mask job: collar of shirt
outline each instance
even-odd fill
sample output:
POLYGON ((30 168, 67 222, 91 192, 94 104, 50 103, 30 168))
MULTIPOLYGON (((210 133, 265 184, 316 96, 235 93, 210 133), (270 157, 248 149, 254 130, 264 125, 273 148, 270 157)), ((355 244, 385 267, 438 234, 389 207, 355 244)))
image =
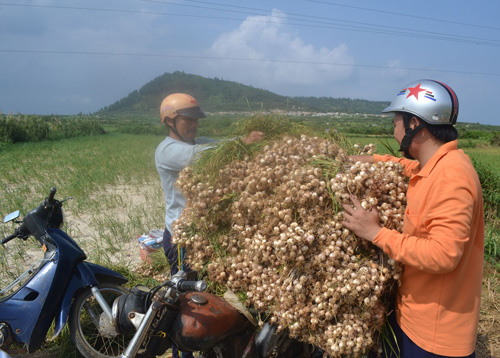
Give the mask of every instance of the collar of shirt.
POLYGON ((454 140, 443 144, 427 163, 424 168, 416 167, 413 176, 428 177, 442 157, 454 150, 457 150, 458 146, 458 141, 454 140))

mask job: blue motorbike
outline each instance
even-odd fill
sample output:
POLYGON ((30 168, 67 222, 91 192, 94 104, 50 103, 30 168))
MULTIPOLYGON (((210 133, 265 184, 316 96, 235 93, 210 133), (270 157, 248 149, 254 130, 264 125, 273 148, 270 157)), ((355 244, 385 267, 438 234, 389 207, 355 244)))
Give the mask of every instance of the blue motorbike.
POLYGON ((39 349, 46 339, 50 328, 53 327, 53 337, 58 336, 67 324, 76 347, 85 358, 101 358, 120 357, 133 335, 120 334, 112 323, 112 304, 117 297, 130 293, 123 285, 128 281, 125 277, 110 269, 86 261, 86 254, 72 238, 61 229, 63 221, 62 204, 67 199, 59 201, 55 199, 56 188, 52 188, 48 197, 37 207, 24 216, 24 220, 19 220, 20 212, 16 211, 5 217, 4 223, 12 221, 19 224, 14 233, 0 241, 3 245, 16 238, 25 240, 32 235, 41 245, 45 254, 42 258, 4 289, 0 289, 0 350, 7 351, 12 344, 24 345, 28 353, 32 353, 39 349))

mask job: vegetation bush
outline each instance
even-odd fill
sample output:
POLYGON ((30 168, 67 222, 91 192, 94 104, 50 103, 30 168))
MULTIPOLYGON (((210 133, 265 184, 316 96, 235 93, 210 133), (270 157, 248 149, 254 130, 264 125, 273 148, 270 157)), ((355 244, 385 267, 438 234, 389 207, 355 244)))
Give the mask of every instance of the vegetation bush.
POLYGON ((500 146, 500 133, 495 133, 492 138, 491 137, 490 144, 493 146, 500 146))
POLYGON ((105 131, 101 121, 95 117, 81 116, 64 117, 60 116, 37 116, 33 115, 11 114, 4 115, 0 113, 0 142, 7 143, 32 142, 37 142, 45 140, 53 140, 88 135, 95 135, 104 134, 105 131))
POLYGON ((500 210, 500 193, 498 190, 498 184, 500 181, 500 175, 496 172, 492 166, 482 161, 477 160, 473 160, 474 165, 480 179, 483 192, 486 227, 485 232, 485 259, 497 268, 497 270, 500 270, 500 237, 498 234, 500 227, 500 220, 499 216, 500 210))
POLYGON ((482 131, 478 130, 468 130, 467 129, 459 131, 459 138, 464 139, 479 139, 483 138, 488 135, 487 132, 482 131))
POLYGON ((463 140, 463 139, 459 141, 459 147, 462 148, 476 148, 477 146, 477 142, 471 139, 467 139, 463 140))
POLYGON ((494 217, 498 218, 500 211, 500 193, 498 189, 498 185, 500 182, 500 177, 497 173, 492 166, 482 161, 477 160, 473 160, 473 163, 476 170, 480 179, 483 192, 484 203, 485 207, 485 211, 491 213, 494 217))

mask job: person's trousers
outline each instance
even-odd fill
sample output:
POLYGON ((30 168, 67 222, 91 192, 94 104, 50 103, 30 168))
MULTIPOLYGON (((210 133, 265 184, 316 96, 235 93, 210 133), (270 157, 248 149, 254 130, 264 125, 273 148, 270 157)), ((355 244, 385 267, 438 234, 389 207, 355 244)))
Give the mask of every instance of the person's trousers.
MULTIPOLYGON (((451 358, 449 357, 431 353, 424 350, 418 346, 405 334, 396 321, 395 313, 393 311, 388 317, 390 326, 392 327, 393 332, 388 332, 389 340, 390 343, 386 342, 383 343, 383 350, 382 357, 393 358, 451 358), (397 345, 394 339, 394 335, 397 340, 397 345)), ((453 357, 456 358, 475 358, 476 356, 474 351, 471 355, 463 357, 453 357)))
POLYGON ((189 266, 183 262, 183 249, 178 249, 177 245, 171 243, 171 235, 169 231, 165 229, 163 237, 163 243, 162 243, 165 255, 168 261, 169 261, 171 274, 172 276, 179 271, 179 252, 181 253, 180 257, 181 265, 180 269, 188 273, 190 270, 189 266))
MULTIPOLYGON (((163 237, 163 247, 165 255, 169 261, 171 274, 172 276, 179 271, 179 258, 177 245, 171 243, 171 235, 169 231, 165 229, 163 237)), ((172 347, 172 358, 195 358, 191 352, 180 352, 174 344, 172 347)), ((183 262, 180 268, 187 272, 190 269, 183 262)), ((183 258, 181 254, 181 263, 183 258)))

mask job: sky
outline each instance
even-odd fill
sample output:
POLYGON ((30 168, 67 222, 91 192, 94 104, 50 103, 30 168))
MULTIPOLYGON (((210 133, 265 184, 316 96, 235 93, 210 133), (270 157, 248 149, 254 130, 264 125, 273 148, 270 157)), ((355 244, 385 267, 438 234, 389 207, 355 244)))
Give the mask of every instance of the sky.
POLYGON ((274 92, 284 96, 309 96, 391 101, 405 85, 420 79, 433 79, 446 83, 457 92, 460 107, 458 121, 476 123, 500 125, 500 113, 495 104, 498 99, 500 74, 500 2, 496 0, 469 1, 459 0, 422 1, 314 0, 256 0, 250 1, 206 0, 0 0, 0 112, 38 115, 92 113, 117 101, 162 74, 176 71, 233 81, 274 92))

